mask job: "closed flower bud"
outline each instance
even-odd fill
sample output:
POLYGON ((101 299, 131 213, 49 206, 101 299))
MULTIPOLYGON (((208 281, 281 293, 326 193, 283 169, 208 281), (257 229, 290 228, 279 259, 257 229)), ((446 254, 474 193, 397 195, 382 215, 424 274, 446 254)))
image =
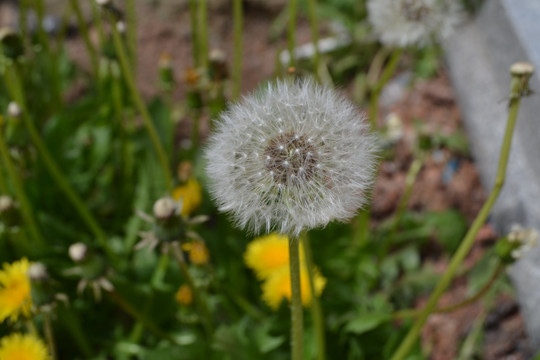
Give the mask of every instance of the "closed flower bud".
POLYGON ((13 118, 18 118, 21 116, 22 112, 21 108, 20 107, 17 103, 12 101, 8 105, 7 111, 9 116, 13 118))
POLYGON ((82 262, 87 258, 88 252, 88 248, 86 244, 79 242, 80 243, 75 243, 70 246, 68 250, 69 255, 72 260, 76 263, 78 263, 82 262))
POLYGON ((22 39, 20 35, 12 30, 8 28, 0 28, 0 40, 1 46, 4 56, 10 59, 15 60, 24 54, 24 44, 22 39))
POLYGON ((159 199, 154 203, 153 210, 154 216, 159 220, 165 220, 175 215, 177 211, 177 204, 172 198, 168 197, 164 197, 159 199))

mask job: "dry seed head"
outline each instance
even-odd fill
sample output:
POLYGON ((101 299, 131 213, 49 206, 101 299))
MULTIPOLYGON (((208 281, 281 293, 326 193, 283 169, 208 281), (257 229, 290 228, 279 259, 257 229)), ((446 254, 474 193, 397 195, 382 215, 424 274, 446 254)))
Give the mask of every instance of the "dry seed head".
POLYGON ((458 1, 454 0, 368 0, 367 6, 369 15, 369 20, 373 27, 376 34, 381 42, 387 46, 404 47, 411 45, 416 45, 423 46, 432 41, 433 37, 442 36, 446 36, 452 31, 455 26, 461 22, 463 17, 461 7, 458 1))
POLYGON ((319 86, 308 80, 293 81, 288 80, 270 84, 259 92, 244 98, 242 102, 231 106, 228 112, 222 113, 215 133, 211 136, 206 154, 208 161, 207 172, 211 181, 211 190, 221 210, 231 213, 240 227, 248 228, 254 232, 276 231, 293 236, 306 229, 322 226, 335 219, 343 221, 353 216, 366 200, 366 192, 372 183, 375 158, 375 139, 369 132, 364 116, 348 101, 340 97, 335 91, 319 86))

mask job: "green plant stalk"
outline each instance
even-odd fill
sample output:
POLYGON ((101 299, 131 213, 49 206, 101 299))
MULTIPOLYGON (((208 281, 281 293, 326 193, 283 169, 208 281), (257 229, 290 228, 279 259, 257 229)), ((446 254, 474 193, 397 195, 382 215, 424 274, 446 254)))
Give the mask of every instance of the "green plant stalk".
MULTIPOLYGON (((506 267, 502 264, 499 264, 486 283, 482 287, 479 291, 477 291, 474 295, 459 302, 448 306, 435 309, 433 313, 448 313, 453 312, 477 301, 487 294, 491 287, 499 277, 503 271, 506 267)), ((396 320, 407 318, 416 317, 420 315, 422 309, 410 309, 398 311, 393 314, 393 319, 396 320)))
POLYGON ((147 318, 138 312, 135 307, 126 301, 116 290, 112 290, 107 292, 110 298, 124 310, 124 311, 135 319, 143 323, 146 328, 157 337, 164 339, 168 341, 174 345, 179 345, 177 341, 168 334, 160 329, 152 322, 147 318))
POLYGON ((315 267, 312 254, 311 246, 307 232, 303 232, 300 236, 303 246, 311 294, 311 308, 312 320, 314 325, 317 348, 317 360, 326 360, 326 345, 325 338, 324 319, 321 305, 319 299, 316 294, 315 281, 314 282, 315 274, 315 267))
POLYGON ((119 34, 115 26, 111 26, 113 37, 114 46, 119 59, 120 65, 131 96, 134 103, 141 116, 146 129, 149 135, 154 148, 157 154, 169 192, 172 191, 173 184, 172 177, 166 153, 160 141, 159 137, 145 105, 139 92, 138 92, 131 68, 127 58, 126 51, 119 34))
MULTIPOLYGON (((150 281, 151 287, 156 288, 162 286, 164 277, 166 273, 170 258, 167 254, 162 252, 159 258, 158 263, 152 274, 150 281)), ((138 343, 143 333, 144 325, 139 319, 134 326, 131 332, 129 337, 130 341, 134 343, 138 343)), ((145 302, 143 310, 143 316, 145 316, 146 311, 150 306, 152 301, 152 297, 145 302)))
POLYGON ((313 58, 313 67, 315 76, 319 79, 320 58, 320 54, 318 45, 319 37, 319 32, 317 12, 317 0, 308 0, 308 15, 311 33, 311 38, 313 45, 314 49, 313 58))
POLYGON ((27 32, 28 26, 27 21, 28 9, 28 5, 27 0, 20 0, 18 6, 19 15, 18 19, 19 23, 20 34, 23 41, 26 41, 27 37, 27 32))
POLYGON ((190 149, 192 161, 193 160, 195 159, 196 152, 199 146, 200 132, 201 113, 201 109, 192 109, 191 111, 192 115, 192 119, 191 140, 191 151, 190 149))
MULTIPOLYGON (((4 176, 4 172, 2 166, 0 166, 0 194, 5 195, 9 194, 8 193, 8 187, 4 176)), ((0 114, 0 118, 1 120, 1 116, 0 114)))
POLYGON ((180 248, 179 242, 173 242, 170 246, 173 254, 178 264, 182 274, 192 292, 195 303, 196 303, 202 318, 203 325, 208 336, 211 338, 213 334, 213 326, 209 309, 207 304, 201 293, 198 290, 189 271, 188 267, 185 261, 184 256, 180 248))
POLYGON ((289 0, 288 7, 288 20, 287 43, 287 47, 289 54, 289 67, 295 67, 295 58, 294 54, 295 46, 296 28, 297 12, 297 6, 298 8, 297 0, 289 0))
POLYGON ((51 360, 56 360, 57 356, 55 344, 54 335, 51 321, 50 314, 46 313, 45 315, 44 313, 44 320, 43 327, 46 340, 51 358, 51 360))
POLYGON ((46 147, 37 130, 29 116, 21 83, 17 69, 13 67, 12 71, 6 71, 4 74, 5 78, 5 82, 11 95, 21 108, 22 112, 22 118, 29 135, 43 160, 46 167, 60 189, 69 200, 98 241, 109 258, 114 261, 117 257, 108 244, 105 233, 101 228, 91 213, 77 194, 72 188, 46 147))
POLYGON ((50 49, 50 45, 48 37, 43 27, 44 13, 44 7, 43 0, 36 0, 32 1, 37 17, 37 26, 38 36, 43 47, 45 52, 49 53, 50 49))
POLYGON ((16 169, 10 157, 8 148, 5 139, 2 121, 0 121, 0 154, 5 167, 9 176, 19 202, 22 215, 31 235, 38 247, 43 248, 45 247, 45 241, 34 217, 30 203, 25 193, 22 181, 18 174, 16 169))
POLYGON ((234 101, 239 98, 241 92, 242 72, 242 63, 243 41, 243 9, 242 0, 233 0, 233 11, 234 33, 234 51, 232 73, 233 86, 232 93, 232 97, 234 101))
POLYGON ((424 308, 422 310, 413 326, 390 360, 401 360, 405 358, 415 343, 428 317, 435 309, 439 299, 450 284, 456 271, 465 258, 473 244, 477 234, 487 218, 504 185, 513 132, 516 124, 520 101, 522 95, 521 91, 523 84, 523 77, 513 76, 512 80, 509 113, 499 160, 498 168, 494 185, 490 194, 450 262, 447 269, 435 288, 424 308))
POLYGON ((416 155, 406 175, 404 192, 400 200, 393 222, 392 226, 390 230, 390 234, 386 242, 389 246, 392 242, 395 237, 403 216, 407 208, 412 192, 417 177, 423 165, 424 159, 423 153, 420 155, 416 155))
POLYGON ((291 360, 303 360, 303 312, 301 294, 300 262, 299 249, 299 244, 300 242, 298 238, 290 238, 289 243, 290 279, 291 281, 291 360))
POLYGON ((403 48, 394 49, 390 57, 386 66, 385 66, 380 78, 374 86, 372 90, 370 98, 369 115, 370 122, 372 130, 376 130, 378 121, 378 107, 379 97, 382 90, 394 74, 400 59, 403 53, 403 48))
POLYGON ((200 65, 204 68, 208 67, 209 44, 208 35, 208 19, 207 0, 198 0, 198 27, 199 32, 198 36, 199 44, 199 55, 200 65))
POLYGON ((193 67, 198 68, 200 65, 199 47, 198 14, 198 0, 190 0, 189 3, 190 22, 191 32, 192 51, 193 59, 193 67))
POLYGON ((97 30, 99 50, 101 52, 103 49, 105 42, 105 32, 101 15, 101 10, 100 12, 99 6, 96 1, 90 1, 91 4, 92 16, 95 22, 95 27, 97 30))
POLYGON ((92 74, 97 77, 98 71, 98 63, 97 58, 96 51, 90 39, 88 27, 84 19, 78 0, 70 0, 71 6, 75 14, 77 21, 79 30, 80 30, 91 64, 92 68, 92 74))
MULTIPOLYGON (((138 57, 137 46, 137 17, 135 0, 126 0, 126 8, 127 30, 127 38, 129 49, 130 57, 130 61, 133 70, 137 69, 137 61, 138 57)), ((134 77, 138 73, 134 70, 134 77)))
POLYGON ((59 82, 60 78, 58 71, 58 54, 53 50, 49 41, 49 37, 43 26, 45 12, 43 0, 32 1, 37 16, 38 28, 37 26, 38 37, 45 53, 48 57, 46 65, 48 73, 48 78, 51 90, 50 92, 52 100, 53 109, 58 109, 61 104, 61 87, 59 82))

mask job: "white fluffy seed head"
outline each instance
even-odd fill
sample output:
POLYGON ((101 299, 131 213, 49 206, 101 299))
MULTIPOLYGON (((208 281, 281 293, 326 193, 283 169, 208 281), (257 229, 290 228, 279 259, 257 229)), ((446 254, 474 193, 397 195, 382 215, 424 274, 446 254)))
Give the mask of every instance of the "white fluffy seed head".
POLYGON ((366 194, 373 181, 376 145, 375 137, 370 132, 364 117, 352 103, 338 95, 335 91, 317 85, 309 80, 294 81, 278 81, 243 99, 220 116, 220 120, 206 150, 208 176, 211 180, 210 189, 221 211, 230 212, 239 226, 257 233, 276 231, 296 237, 302 230, 323 226, 333 220, 344 221, 355 215, 356 211, 366 202, 366 194))
POLYGON ((386 46, 395 47, 404 47, 412 45, 423 46, 432 41, 434 37, 444 37, 450 34, 454 27, 463 20, 463 12, 458 0, 368 0, 367 5, 369 20, 381 42, 386 46))

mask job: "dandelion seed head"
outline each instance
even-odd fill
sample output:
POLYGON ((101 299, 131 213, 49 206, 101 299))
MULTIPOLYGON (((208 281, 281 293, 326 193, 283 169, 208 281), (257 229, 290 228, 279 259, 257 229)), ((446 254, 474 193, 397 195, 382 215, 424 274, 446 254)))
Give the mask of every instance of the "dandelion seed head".
POLYGON ((385 46, 405 47, 411 45, 423 46, 432 41, 433 37, 439 36, 443 37, 448 36, 451 32, 463 19, 463 13, 458 1, 452 0, 369 0, 367 4, 369 20, 380 40, 385 46))
POLYGON ((215 133, 211 136, 206 153, 208 161, 207 172, 211 180, 210 189, 221 210, 230 212, 239 226, 255 232, 274 231, 290 235, 298 235, 302 230, 323 226, 333 220, 348 220, 366 201, 366 193, 372 183, 376 149, 374 136, 370 134, 365 119, 351 103, 341 97, 334 91, 317 85, 309 80, 279 81, 243 99, 221 115, 215 133))

